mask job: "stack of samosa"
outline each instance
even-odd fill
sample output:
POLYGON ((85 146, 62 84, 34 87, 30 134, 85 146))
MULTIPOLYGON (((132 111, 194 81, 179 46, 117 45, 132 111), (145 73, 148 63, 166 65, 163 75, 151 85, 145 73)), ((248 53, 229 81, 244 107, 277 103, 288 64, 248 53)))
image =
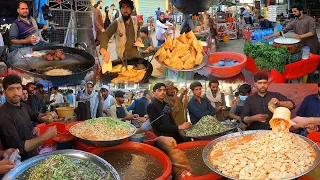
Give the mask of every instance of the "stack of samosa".
POLYGON ((182 70, 183 69, 191 69, 195 67, 197 65, 201 64, 201 63, 203 59, 203 49, 201 41, 198 41, 192 31, 190 31, 190 32, 186 34, 184 33, 177 38, 173 40, 172 40, 170 36, 167 37, 165 42, 157 52, 156 51, 155 57, 157 57, 159 61, 174 69, 182 70))

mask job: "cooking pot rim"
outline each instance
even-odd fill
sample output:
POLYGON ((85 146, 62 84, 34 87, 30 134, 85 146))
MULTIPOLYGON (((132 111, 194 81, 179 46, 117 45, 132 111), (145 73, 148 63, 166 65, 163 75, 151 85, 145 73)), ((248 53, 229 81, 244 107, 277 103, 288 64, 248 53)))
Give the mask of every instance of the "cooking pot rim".
POLYGON ((281 37, 278 38, 277 37, 274 41, 274 43, 285 45, 289 45, 298 44, 302 41, 300 39, 292 38, 285 38, 287 39, 291 39, 297 42, 285 43, 280 42, 284 39, 281 37))

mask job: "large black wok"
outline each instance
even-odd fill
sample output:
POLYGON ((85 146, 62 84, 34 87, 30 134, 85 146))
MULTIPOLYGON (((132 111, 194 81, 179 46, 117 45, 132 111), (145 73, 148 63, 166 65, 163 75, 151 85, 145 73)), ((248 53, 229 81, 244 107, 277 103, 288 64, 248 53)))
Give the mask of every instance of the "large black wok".
MULTIPOLYGON (((128 65, 132 65, 143 64, 146 68, 146 73, 144 77, 140 83, 148 83, 149 79, 151 76, 153 71, 153 67, 151 63, 149 61, 142 58, 130 58, 132 59, 128 59, 127 62, 128 65)), ((101 76, 101 81, 104 83, 110 83, 112 79, 116 78, 118 75, 118 73, 113 73, 107 72, 101 76)), ((122 61, 119 59, 112 61, 112 65, 115 66, 119 64, 122 64, 122 61)), ((125 60, 124 60, 125 62, 127 61, 125 60)))
POLYGON ((81 82, 87 74, 89 72, 95 67, 95 58, 90 54, 82 50, 77 49, 69 47, 57 46, 38 46, 36 47, 28 47, 19 49, 14 51, 10 53, 6 61, 7 65, 23 73, 26 73, 32 76, 41 78, 45 80, 51 81, 54 86, 67 85, 76 85, 81 84, 81 82), (67 59, 56 61, 48 61, 41 57, 27 57, 23 58, 26 54, 31 53, 34 51, 38 51, 44 54, 48 50, 54 50, 57 49, 62 49, 67 59), (44 74, 46 71, 54 69, 60 69, 60 68, 68 70, 73 74, 64 76, 49 76, 44 74), (29 71, 34 68, 37 71, 29 71))

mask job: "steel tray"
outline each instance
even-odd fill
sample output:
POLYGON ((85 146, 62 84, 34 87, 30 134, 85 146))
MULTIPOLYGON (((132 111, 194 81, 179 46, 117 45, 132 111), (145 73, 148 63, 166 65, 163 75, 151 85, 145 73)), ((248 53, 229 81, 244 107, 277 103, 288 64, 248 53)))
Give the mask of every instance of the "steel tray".
MULTIPOLYGON (((210 153, 216 144, 221 141, 231 138, 243 135, 253 134, 259 132, 264 132, 269 130, 255 130, 253 131, 246 131, 229 134, 226 135, 221 137, 214 140, 205 147, 202 154, 202 157, 205 163, 211 170, 220 175, 229 179, 236 180, 235 178, 228 176, 224 174, 211 164, 208 157, 210 154, 210 153)), ((293 134, 303 139, 304 140, 313 147, 317 155, 317 156, 312 167, 308 170, 298 176, 295 176, 291 178, 287 179, 288 180, 293 180, 298 178, 307 174, 316 168, 320 163, 320 150, 316 143, 305 137, 297 134, 293 134)))
POLYGON ((111 171, 113 177, 112 180, 120 180, 120 177, 116 170, 106 161, 103 159, 93 154, 86 152, 77 150, 69 149, 67 150, 60 150, 36 156, 23 162, 21 165, 15 168, 8 173, 3 177, 3 180, 13 180, 18 178, 19 176, 24 174, 30 168, 38 164, 44 160, 54 155, 58 155, 58 154, 70 157, 75 160, 88 160, 94 163, 99 166, 102 170, 106 172, 111 171))
POLYGON ((229 128, 229 130, 218 133, 205 136, 187 136, 186 133, 188 130, 192 129, 193 126, 190 128, 186 130, 182 131, 181 130, 181 135, 189 138, 192 138, 196 140, 213 140, 220 137, 230 133, 237 132, 237 128, 239 125, 238 123, 234 122, 221 122, 221 124, 222 124, 231 128, 230 130, 229 128))
MULTIPOLYGON (((109 147, 118 145, 122 143, 128 138, 129 138, 135 134, 137 130, 135 126, 131 124, 127 124, 129 125, 131 130, 130 129, 129 135, 125 137, 112 140, 100 141, 98 141, 90 140, 79 137, 76 136, 69 131, 75 138, 81 142, 82 142, 90 146, 101 147, 109 147)), ((75 123, 73 126, 76 125, 75 123)), ((71 125, 70 130, 72 127, 71 125)))

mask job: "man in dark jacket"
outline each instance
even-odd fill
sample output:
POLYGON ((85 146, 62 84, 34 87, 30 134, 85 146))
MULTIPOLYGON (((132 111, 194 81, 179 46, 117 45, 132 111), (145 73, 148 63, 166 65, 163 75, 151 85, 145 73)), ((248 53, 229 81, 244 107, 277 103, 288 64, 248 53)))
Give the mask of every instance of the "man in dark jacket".
POLYGON ((172 137, 179 143, 184 142, 179 134, 179 130, 183 130, 189 128, 191 124, 192 123, 186 122, 178 126, 176 125, 173 117, 171 113, 169 112, 164 112, 164 109, 168 107, 167 103, 163 102, 166 95, 166 86, 162 83, 158 83, 153 87, 153 91, 154 97, 151 103, 147 108, 148 116, 149 114, 150 122, 152 123, 152 127, 155 133, 159 136, 167 136, 172 137))
POLYGON ((151 92, 149 90, 145 90, 143 93, 143 97, 134 101, 133 102, 130 106, 127 107, 128 112, 129 111, 133 110, 133 114, 139 114, 139 117, 144 117, 147 113, 147 108, 151 101, 151 92))

